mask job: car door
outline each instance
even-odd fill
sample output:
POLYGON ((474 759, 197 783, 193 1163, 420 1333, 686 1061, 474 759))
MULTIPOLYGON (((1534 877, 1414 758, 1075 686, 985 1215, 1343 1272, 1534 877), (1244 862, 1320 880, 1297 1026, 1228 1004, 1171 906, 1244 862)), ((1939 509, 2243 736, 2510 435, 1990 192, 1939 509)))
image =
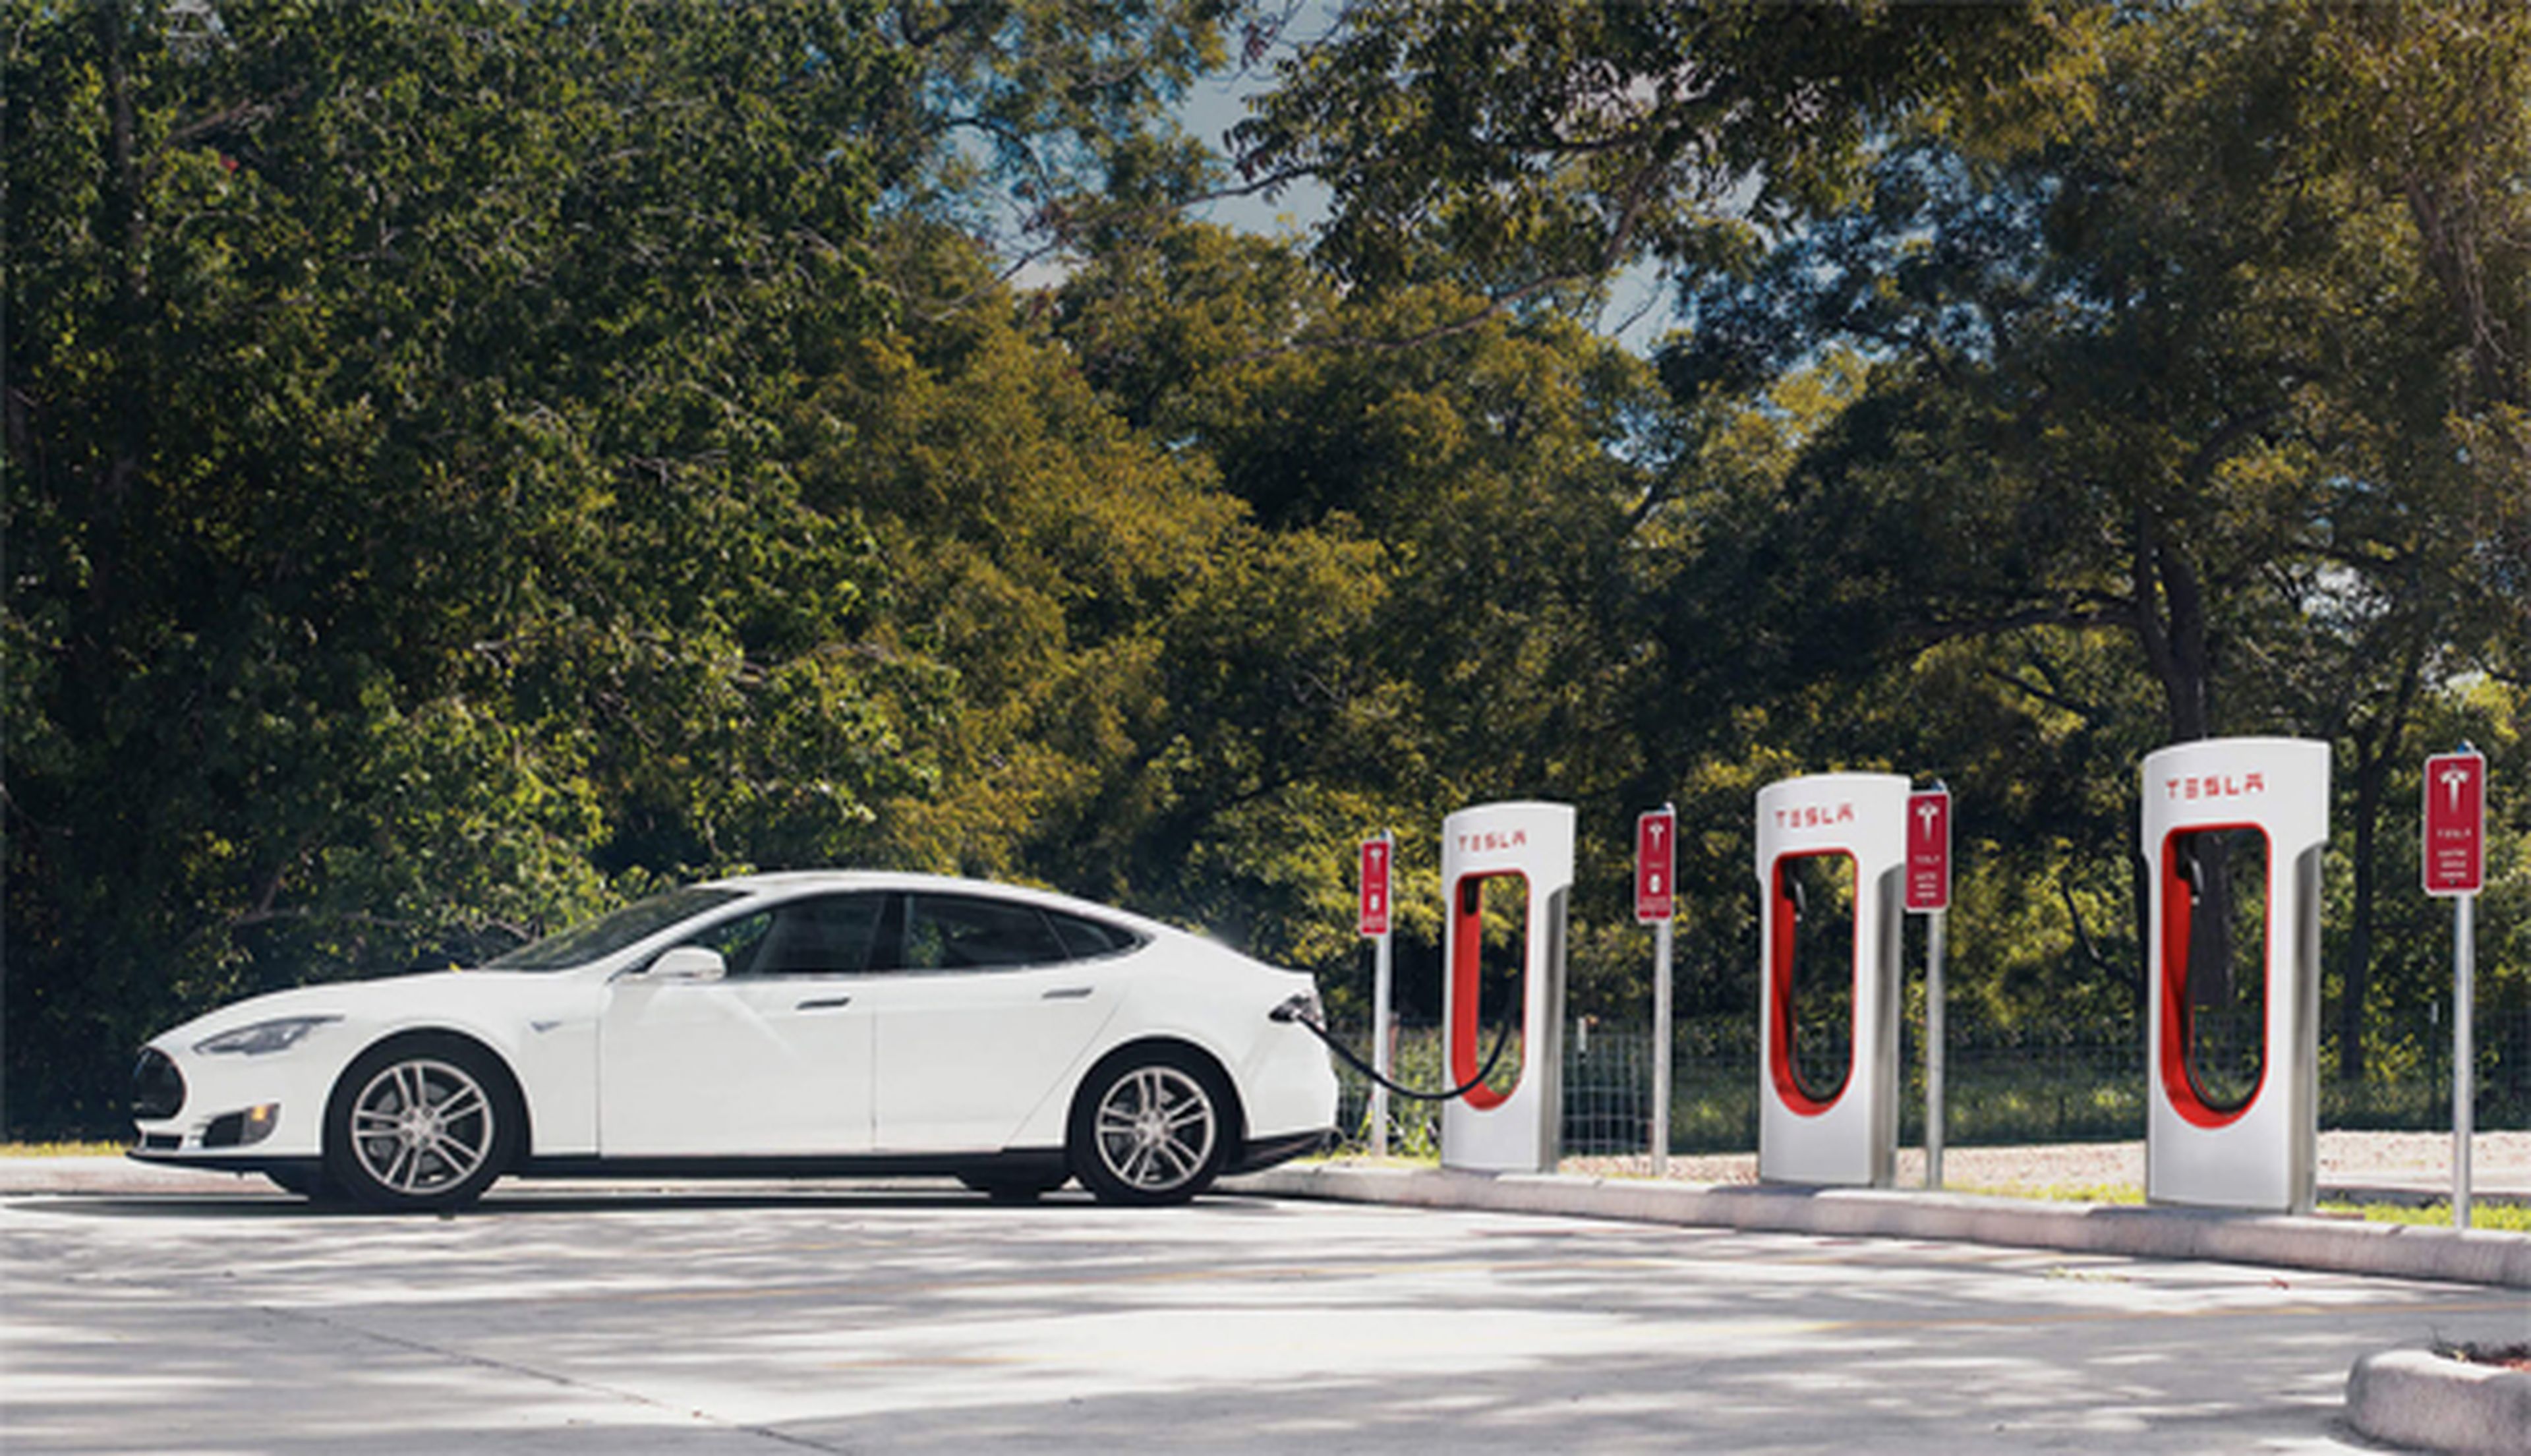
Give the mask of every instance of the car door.
POLYGON ((612 983, 600 1033, 599 1139, 602 1155, 703 1157, 843 1155, 869 1151, 872 1139, 872 1015, 860 991, 888 896, 873 892, 809 897, 720 923, 684 941, 720 952, 727 970, 719 980, 671 980, 631 973, 612 983))
POLYGON ((916 891, 903 896, 894 971, 873 978, 877 1049, 876 1147, 887 1153, 1002 1150, 1029 1115, 1052 1093, 1117 1009, 1123 996, 1125 955, 1138 942, 1128 932, 1046 912, 1025 902, 970 894, 916 891))

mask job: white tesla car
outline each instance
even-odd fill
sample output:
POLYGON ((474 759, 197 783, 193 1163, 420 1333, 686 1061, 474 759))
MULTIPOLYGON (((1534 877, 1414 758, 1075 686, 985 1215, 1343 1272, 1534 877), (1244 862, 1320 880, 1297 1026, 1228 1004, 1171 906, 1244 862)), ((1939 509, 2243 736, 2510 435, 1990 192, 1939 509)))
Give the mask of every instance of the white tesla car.
POLYGON ((1157 1204, 1190 1200, 1221 1174, 1263 1167, 1319 1147, 1332 1127, 1338 1089, 1324 1047, 1292 1018, 1317 1006, 1313 980, 1148 920, 1049 893, 957 879, 852 871, 751 875, 677 889, 509 953, 478 969, 303 987, 239 1001, 149 1041, 136 1071, 137 1159, 263 1173, 288 1190, 390 1208, 443 1208, 471 1203, 499 1175, 946 1174, 1002 1198, 1030 1198, 1075 1177, 1103 1202, 1157 1204))

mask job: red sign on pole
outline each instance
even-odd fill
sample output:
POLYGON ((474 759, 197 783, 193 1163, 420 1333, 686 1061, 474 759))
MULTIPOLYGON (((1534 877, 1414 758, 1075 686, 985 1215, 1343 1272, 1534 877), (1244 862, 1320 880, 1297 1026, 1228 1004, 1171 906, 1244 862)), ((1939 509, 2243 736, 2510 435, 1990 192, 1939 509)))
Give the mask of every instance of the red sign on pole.
POLYGON ((1360 871, 1359 933, 1365 936, 1387 935, 1390 930, 1390 862, 1392 842, 1387 835, 1363 841, 1361 848, 1360 871))
POLYGON ((1666 806, 1661 810, 1643 812, 1638 819, 1635 887, 1635 912, 1638 923, 1651 924, 1671 920, 1674 911, 1675 840, 1675 810, 1666 806))
POLYGON ((1910 794, 1907 819, 1905 910, 1916 913, 1946 912, 1951 890, 1950 838, 1950 796, 1945 788, 1910 794))
POLYGON ((2424 890, 2431 896, 2474 895, 2483 888, 2486 759, 2475 751, 2429 756, 2425 768, 2423 869, 2424 890))

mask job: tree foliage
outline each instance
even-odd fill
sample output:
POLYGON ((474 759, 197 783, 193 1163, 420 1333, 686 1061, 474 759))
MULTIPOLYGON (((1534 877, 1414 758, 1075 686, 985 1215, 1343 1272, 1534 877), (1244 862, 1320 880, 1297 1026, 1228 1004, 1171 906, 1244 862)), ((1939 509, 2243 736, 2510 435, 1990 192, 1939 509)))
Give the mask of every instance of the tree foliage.
POLYGON ((1435 1011, 1433 832, 1449 809, 1490 798, 1557 797, 1584 810, 1573 1009, 1637 1017, 1649 963, 1622 897, 1631 814, 1666 799, 1682 810, 1682 1008, 1737 1015, 1753 1003, 1749 802, 1772 778, 1838 767, 1942 776, 1955 792, 1963 865, 1952 981, 1964 1020, 2023 1031, 2131 1025, 2141 999, 2132 773, 2170 738, 2276 731, 2334 742, 2341 827, 2328 881, 2334 1046, 2344 1069, 2420 1055, 2397 1018, 2435 997, 2441 933, 2412 884, 2417 759, 2464 736, 2492 755, 2500 817, 2481 948, 2490 1002, 2531 994, 2524 658, 2531 632, 2531 27, 2517 7, 2202 2, 2107 7, 1347 5, 1280 69, 1225 161, 1180 134, 1169 108, 1199 75, 1261 59, 1278 5, 789 0, 754 5, 8 1, 0 84, 6 178, 7 1116, 11 1127, 112 1127, 129 1045, 181 1014, 260 986, 463 961, 655 883, 742 866, 891 865, 1044 881, 1207 927, 1367 1001, 1348 926, 1352 843, 1398 831, 1403 1005, 1435 1011), (1174 216, 1236 165, 1252 188, 1312 174, 1335 200, 1311 240, 1260 239, 1174 216), (1573 321, 1623 267, 1659 270, 1681 325, 1649 359, 1573 321), (1009 281, 1050 250, 1064 265, 1042 288, 1009 281))

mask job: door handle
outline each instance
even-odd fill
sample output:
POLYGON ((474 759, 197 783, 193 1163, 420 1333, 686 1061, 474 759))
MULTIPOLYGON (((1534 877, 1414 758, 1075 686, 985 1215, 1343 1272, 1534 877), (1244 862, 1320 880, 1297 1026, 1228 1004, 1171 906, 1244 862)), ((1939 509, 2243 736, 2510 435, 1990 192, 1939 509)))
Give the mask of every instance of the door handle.
POLYGON ((1086 985, 1051 989, 1044 992, 1041 999, 1049 1000, 1066 1000, 1087 998, 1095 992, 1095 986, 1086 985))
POLYGON ((808 999, 798 1002, 795 1009, 802 1011, 835 1009, 847 1006, 852 999, 849 995, 832 997, 808 999))

